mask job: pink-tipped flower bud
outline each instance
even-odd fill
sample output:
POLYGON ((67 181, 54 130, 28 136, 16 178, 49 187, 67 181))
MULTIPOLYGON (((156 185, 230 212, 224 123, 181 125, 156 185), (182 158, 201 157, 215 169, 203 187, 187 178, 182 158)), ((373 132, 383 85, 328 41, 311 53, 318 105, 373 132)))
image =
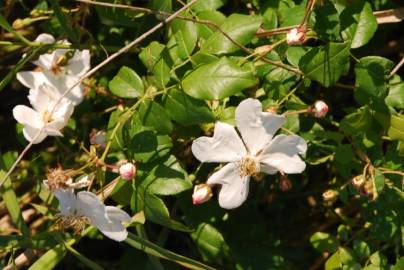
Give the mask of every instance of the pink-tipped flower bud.
POLYGON ((312 110, 313 113, 316 118, 321 118, 323 117, 327 114, 328 110, 328 105, 323 101, 319 100, 314 103, 312 110))
POLYGON ((212 196, 212 192, 211 187, 207 184, 199 184, 194 187, 194 191, 192 197, 193 204, 196 205, 201 204, 209 200, 212 196))
POLYGON ((122 179, 127 180, 132 180, 134 177, 136 173, 136 166, 133 164, 129 162, 124 164, 119 167, 119 173, 122 179))
POLYGON ((299 28, 294 28, 290 30, 289 31, 286 36, 286 40, 288 45, 297 45, 302 44, 305 40, 305 29, 301 27, 297 27, 299 28))
POLYGON ((285 176, 281 176, 279 180, 279 187, 281 191, 286 192, 290 190, 293 186, 292 182, 285 176))

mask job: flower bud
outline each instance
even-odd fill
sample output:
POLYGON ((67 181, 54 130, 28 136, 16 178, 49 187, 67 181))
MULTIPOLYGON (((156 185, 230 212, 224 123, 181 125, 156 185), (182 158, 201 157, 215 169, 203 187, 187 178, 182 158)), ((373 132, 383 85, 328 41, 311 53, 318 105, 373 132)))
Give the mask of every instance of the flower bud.
POLYGON ((305 40, 305 29, 301 27, 297 27, 299 28, 294 28, 290 30, 287 34, 286 39, 288 45, 297 45, 302 44, 305 40))
POLYGON ((194 191, 192 197, 193 204, 196 205, 201 204, 209 200, 212 196, 212 192, 211 187, 207 184, 199 184, 194 187, 194 191))
POLYGON ((355 176, 352 180, 352 184, 355 188, 359 190, 361 188, 362 188, 365 183, 365 178, 361 175, 357 175, 359 176, 355 176))
POLYGON ((338 198, 338 194, 339 195, 337 191, 330 189, 329 189, 322 194, 323 198, 325 204, 329 206, 333 204, 338 198))
POLYGON ((289 191, 292 187, 293 185, 291 181, 285 176, 281 176, 279 182, 279 186, 280 190, 284 192, 289 191))
POLYGON ((327 114, 328 110, 328 105, 323 101, 319 100, 314 103, 312 110, 313 113, 316 118, 321 118, 323 117, 327 114))
POLYGON ((21 29, 25 27, 25 21, 22 19, 17 19, 12 23, 12 27, 16 30, 17 30, 21 29))
POLYGON ((122 179, 127 180, 132 180, 134 177, 136 173, 136 166, 133 164, 129 162, 124 164, 119 167, 119 173, 122 179))
POLYGON ((256 53, 258 55, 265 55, 269 53, 273 49, 271 45, 266 45, 262 46, 255 48, 254 53, 256 53))

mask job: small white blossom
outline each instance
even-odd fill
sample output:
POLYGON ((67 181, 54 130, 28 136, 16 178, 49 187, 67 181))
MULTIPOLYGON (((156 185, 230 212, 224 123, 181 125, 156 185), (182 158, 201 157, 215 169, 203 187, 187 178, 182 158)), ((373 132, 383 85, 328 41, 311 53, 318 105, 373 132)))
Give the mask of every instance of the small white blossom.
POLYGON ((287 33, 286 40, 288 45, 295 45, 302 44, 305 40, 305 30, 301 28, 293 28, 287 33))
POLYGON ((307 145, 303 138, 296 135, 280 135, 274 136, 277 131, 284 123, 285 117, 277 114, 266 112, 262 112, 262 105, 258 100, 252 99, 246 99, 240 103, 236 110, 236 117, 237 127, 242 137, 242 141, 233 126, 220 122, 216 123, 213 137, 201 137, 195 140, 192 145, 192 151, 195 157, 202 162, 229 162, 223 167, 212 175, 207 181, 207 185, 212 185, 217 184, 222 186, 219 195, 219 203, 221 207, 228 209, 239 207, 246 199, 248 194, 250 176, 263 172, 269 174, 274 174, 279 171, 288 174, 299 173, 303 172, 306 166, 299 156, 299 154, 304 154, 307 149, 307 145))
POLYGON ((70 101, 66 99, 62 99, 58 104, 60 97, 53 87, 49 85, 43 84, 36 89, 31 89, 28 98, 33 108, 23 105, 17 105, 13 110, 13 116, 20 124, 24 125, 23 132, 24 136, 27 140, 36 144, 41 142, 48 136, 63 136, 60 131, 66 124, 73 112, 74 107, 70 101), (40 136, 36 137, 39 132, 40 132, 40 136))
MULTIPOLYGON (((89 50, 74 50, 74 51, 67 49, 56 49, 51 52, 39 56, 38 60, 32 62, 39 67, 39 71, 25 71, 17 73, 17 79, 25 86, 31 89, 35 89, 44 83, 54 86, 57 91, 62 95, 66 91, 72 87, 90 68, 90 55, 89 50), (72 52, 72 56, 70 58, 68 54, 72 52)), ((66 96, 69 99, 76 105, 80 103, 83 98, 83 87, 80 83, 72 89, 66 96)), ((37 37, 36 41, 39 42, 51 44, 56 42, 52 36, 48 34, 42 34, 37 37)), ((66 40, 58 43, 61 44, 69 44, 66 40)))
POLYGON ((59 217, 61 220, 59 223, 67 227, 72 227, 76 229, 83 229, 86 223, 91 224, 99 230, 106 236, 116 241, 122 241, 127 238, 128 232, 122 223, 130 223, 131 218, 125 211, 113 206, 105 206, 101 200, 93 193, 85 191, 78 192, 76 196, 72 189, 58 189, 53 191, 60 204, 60 212, 59 217))
POLYGON ((125 180, 132 180, 134 177, 136 173, 136 166, 133 164, 129 162, 124 164, 119 167, 119 171, 121 178, 123 178, 125 180))

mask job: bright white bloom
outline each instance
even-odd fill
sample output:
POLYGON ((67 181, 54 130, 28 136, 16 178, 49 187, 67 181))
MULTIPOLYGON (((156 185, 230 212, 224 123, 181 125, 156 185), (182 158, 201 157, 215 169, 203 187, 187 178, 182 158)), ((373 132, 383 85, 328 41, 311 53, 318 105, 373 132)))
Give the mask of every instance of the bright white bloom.
MULTIPOLYGON (((50 53, 40 55, 38 59, 32 63, 40 67, 40 71, 25 71, 17 73, 17 79, 25 86, 31 89, 35 89, 44 83, 54 86, 61 95, 75 84, 90 68, 90 55, 89 50, 74 50, 74 51, 67 49, 56 49, 50 53), (73 53, 71 57, 69 57, 69 52, 73 53)), ((82 101, 83 97, 83 87, 80 83, 72 89, 66 97, 72 101, 76 105, 82 101)), ((50 34, 42 34, 37 37, 36 41, 50 44, 55 43, 55 39, 50 34)), ((69 44, 66 40, 59 43, 62 44, 69 44)))
POLYGON ((125 180, 132 180, 134 177, 136 173, 136 166, 133 164, 129 162, 124 164, 119 167, 119 171, 121 178, 123 178, 125 180))
POLYGON ((302 44, 305 40, 305 30, 301 28, 292 28, 287 34, 286 38, 287 44, 291 45, 295 45, 302 44))
POLYGON ((328 110, 328 105, 323 101, 319 100, 314 103, 313 110, 314 116, 317 118, 321 118, 325 116, 327 114, 328 110))
POLYGON ((23 132, 24 136, 27 140, 36 144, 41 142, 48 136, 63 136, 60 131, 66 124, 73 112, 74 107, 70 101, 66 99, 63 99, 58 103, 60 96, 54 88, 46 84, 42 84, 37 89, 31 89, 28 98, 33 108, 23 105, 17 105, 13 110, 13 116, 18 122, 24 125, 23 132), (33 140, 42 128, 40 135, 33 141, 33 140))
POLYGON ((304 154, 307 149, 307 145, 303 138, 296 135, 274 135, 283 124, 285 120, 284 116, 262 111, 262 105, 258 100, 252 99, 246 99, 240 103, 236 110, 236 119, 238 131, 241 133, 242 141, 233 126, 220 122, 216 123, 213 137, 201 137, 195 140, 192 145, 192 151, 196 158, 202 162, 227 162, 229 163, 212 175, 206 182, 210 185, 217 184, 222 186, 219 195, 219 203, 221 207, 228 209, 239 207, 246 200, 248 193, 250 176, 261 172, 269 174, 274 174, 280 171, 287 174, 300 173, 304 171, 306 165, 301 159, 298 154, 304 154))
POLYGON ((208 184, 199 184, 194 187, 194 191, 192 196, 192 200, 194 205, 201 204, 207 201, 213 196, 211 188, 208 184))
POLYGON ((128 234, 127 230, 122 224, 123 222, 130 223, 131 218, 125 211, 113 206, 105 206, 101 200, 93 193, 85 191, 78 192, 76 196, 72 189, 58 189, 53 192, 58 199, 60 204, 60 213, 59 217, 62 219, 61 224, 69 225, 75 227, 84 228, 85 224, 88 223, 99 229, 104 235, 116 241, 122 241, 126 239, 128 234))

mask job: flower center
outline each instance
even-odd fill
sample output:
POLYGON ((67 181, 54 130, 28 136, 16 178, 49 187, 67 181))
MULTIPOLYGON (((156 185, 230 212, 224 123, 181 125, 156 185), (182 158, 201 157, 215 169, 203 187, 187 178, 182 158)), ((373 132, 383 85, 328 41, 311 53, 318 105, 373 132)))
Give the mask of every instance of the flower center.
POLYGON ((67 172, 62 170, 62 169, 59 168, 57 169, 50 170, 48 174, 47 175, 47 184, 50 190, 59 189, 59 188, 64 189, 70 188, 69 187, 67 184, 67 183, 70 178, 66 173, 67 172))
POLYGON ((49 110, 45 110, 45 112, 43 114, 43 119, 45 123, 49 123, 53 121, 52 115, 47 111, 49 110))
POLYGON ((75 234, 81 234, 87 224, 90 224, 90 220, 88 217, 81 215, 82 216, 71 215, 67 216, 59 214, 56 215, 57 218, 56 221, 56 226, 61 229, 64 230, 68 229, 72 229, 75 234))
POLYGON ((240 161, 239 172, 239 173, 241 177, 250 176, 259 172, 259 165, 256 160, 252 157, 250 156, 246 156, 240 161))

